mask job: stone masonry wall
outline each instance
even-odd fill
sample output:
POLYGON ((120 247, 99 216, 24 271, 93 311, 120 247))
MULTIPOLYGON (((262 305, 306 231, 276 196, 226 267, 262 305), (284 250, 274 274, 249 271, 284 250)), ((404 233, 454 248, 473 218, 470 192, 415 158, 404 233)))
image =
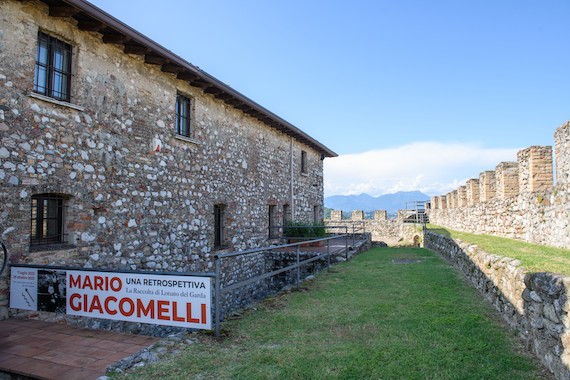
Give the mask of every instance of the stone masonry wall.
MULTIPOLYGON (((316 213, 323 213, 323 165, 321 153, 249 116, 156 66, 144 63, 144 57, 124 53, 118 46, 102 43, 99 33, 78 31, 74 19, 50 17, 46 4, 34 1, 1 1, 0 9, 0 238, 9 248, 11 263, 45 264, 113 269, 175 271, 212 271, 214 254, 221 250, 239 250, 266 244, 268 233, 268 206, 276 206, 275 219, 281 220, 286 209, 297 220, 312 221, 316 213), (32 94, 38 30, 69 43, 73 49, 72 104, 66 105, 32 94), (31 196, 43 193, 62 194, 65 198, 65 229, 69 244, 50 250, 30 251, 31 196), (192 100, 191 139, 177 137, 175 130, 175 101, 179 92, 192 100), (224 238, 222 247, 214 247, 214 205, 224 205, 224 238), (301 173, 301 151, 306 152, 307 172, 301 173), (157 138, 162 144, 161 152, 154 151, 153 143, 157 138)), ((0 319, 7 316, 9 274, 5 273, 0 280, 0 319)), ((237 267, 230 270, 241 273, 250 269, 237 267)))
POLYGON ((551 146, 533 146, 518 152, 516 162, 503 162, 497 165, 495 171, 487 171, 480 173, 478 182, 474 179, 468 181, 467 202, 456 201, 458 191, 462 193, 462 187, 445 195, 432 198, 429 213, 430 223, 465 232, 489 234, 523 240, 534 243, 566 248, 570 248, 570 184, 568 172, 570 167, 570 121, 555 130, 555 160, 557 184, 553 182, 553 154, 551 146))
MULTIPOLYGON (((331 219, 323 221, 326 226, 336 226, 334 227, 344 226, 348 227, 348 233, 367 233, 371 234, 372 244, 384 243, 390 246, 407 245, 414 245, 421 244, 421 231, 415 224, 404 223, 401 217, 402 213, 398 213, 400 219, 387 219, 387 214, 386 210, 376 210, 374 213, 374 219, 364 219, 364 212, 360 210, 353 211, 352 215, 352 219, 342 219, 342 210, 332 210, 331 215, 331 219)), ((341 232, 336 229, 335 232, 341 232)))
POLYGON ((570 278, 548 273, 529 273, 522 267, 520 261, 490 254, 481 250, 477 246, 469 245, 442 235, 428 231, 424 232, 424 247, 436 251, 444 257, 465 276, 472 284, 518 333, 525 341, 527 346, 558 379, 570 379, 570 318, 568 314, 570 310, 569 294, 570 286, 570 278))

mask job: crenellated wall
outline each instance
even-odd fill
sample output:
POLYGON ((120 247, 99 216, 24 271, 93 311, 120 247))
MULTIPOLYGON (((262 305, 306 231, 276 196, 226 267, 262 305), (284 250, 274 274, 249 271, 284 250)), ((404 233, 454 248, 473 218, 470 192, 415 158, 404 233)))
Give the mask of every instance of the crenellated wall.
POLYGON ((554 154, 551 146, 532 146, 518 152, 516 162, 500 162, 493 171, 483 171, 477 178, 469 179, 465 185, 444 195, 432 197, 429 215, 431 223, 456 230, 475 233, 483 233, 523 240, 534 243, 559 247, 570 248, 570 121, 564 124, 555 131, 555 150, 554 154), (554 184, 554 164, 555 162, 557 183, 554 184))

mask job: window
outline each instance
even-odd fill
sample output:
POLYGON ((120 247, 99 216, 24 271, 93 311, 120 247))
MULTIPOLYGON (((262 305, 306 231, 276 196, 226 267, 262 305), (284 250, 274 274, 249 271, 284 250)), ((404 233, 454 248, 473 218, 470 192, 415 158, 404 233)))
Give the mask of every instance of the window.
POLYGON ((275 222, 275 214, 276 206, 274 205, 269 205, 268 212, 269 236, 270 238, 276 236, 278 231, 276 230, 274 220, 275 222))
POLYGON ((34 92, 59 100, 70 101, 71 71, 71 64, 72 50, 70 45, 59 40, 39 31, 34 78, 34 92))
POLYGON ((314 206, 313 209, 313 220, 314 224, 321 223, 321 220, 319 212, 319 208, 318 206, 314 206))
POLYGON ((306 151, 301 151, 301 173, 307 173, 307 155, 306 151))
POLYGON ((176 133, 181 136, 190 137, 191 103, 190 99, 184 96, 179 94, 176 100, 176 133))
POLYGON ((214 246, 219 248, 223 247, 225 238, 224 233, 225 205, 219 204, 214 206, 214 246))
POLYGON ((284 204, 286 205, 283 205, 283 226, 286 226, 291 220, 291 210, 288 204, 284 204))
POLYGON ((64 231, 64 199, 61 195, 48 194, 32 195, 31 220, 31 246, 38 245, 64 243, 66 242, 64 231))

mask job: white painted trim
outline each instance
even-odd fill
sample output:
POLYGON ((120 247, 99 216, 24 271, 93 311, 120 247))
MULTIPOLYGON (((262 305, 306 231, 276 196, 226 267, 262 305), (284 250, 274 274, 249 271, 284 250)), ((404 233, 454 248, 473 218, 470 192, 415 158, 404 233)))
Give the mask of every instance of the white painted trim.
POLYGON ((86 108, 81 106, 76 105, 68 102, 57 100, 53 98, 33 92, 28 94, 29 97, 34 98, 54 104, 74 109, 81 112, 85 111, 86 108))
POLYGON ((180 135, 176 134, 175 137, 176 139, 190 143, 197 144, 195 145, 200 145, 201 143, 201 142, 195 139, 190 138, 180 135))

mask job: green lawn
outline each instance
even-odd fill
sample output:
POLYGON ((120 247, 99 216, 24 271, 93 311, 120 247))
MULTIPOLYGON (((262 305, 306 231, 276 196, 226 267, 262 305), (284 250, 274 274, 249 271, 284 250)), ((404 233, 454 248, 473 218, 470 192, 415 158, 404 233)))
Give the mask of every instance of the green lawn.
POLYGON ((552 272, 566 275, 570 275, 570 250, 539 245, 511 239, 498 237, 490 235, 483 235, 460 232, 432 225, 428 225, 428 230, 458 239, 468 243, 475 244, 483 250, 490 253, 502 256, 520 260, 525 268, 531 272, 552 272))
POLYGON ((458 275, 447 263, 430 251, 419 248, 376 248, 355 257, 352 261, 334 266, 330 273, 322 273, 314 280, 303 284, 302 289, 266 300, 240 318, 224 322, 222 328, 226 335, 218 339, 203 333, 194 336, 198 343, 191 345, 181 354, 168 361, 149 366, 128 375, 118 374, 115 378, 150 379, 541 379, 548 378, 536 361, 523 354, 513 333, 505 327, 491 308, 458 275))

